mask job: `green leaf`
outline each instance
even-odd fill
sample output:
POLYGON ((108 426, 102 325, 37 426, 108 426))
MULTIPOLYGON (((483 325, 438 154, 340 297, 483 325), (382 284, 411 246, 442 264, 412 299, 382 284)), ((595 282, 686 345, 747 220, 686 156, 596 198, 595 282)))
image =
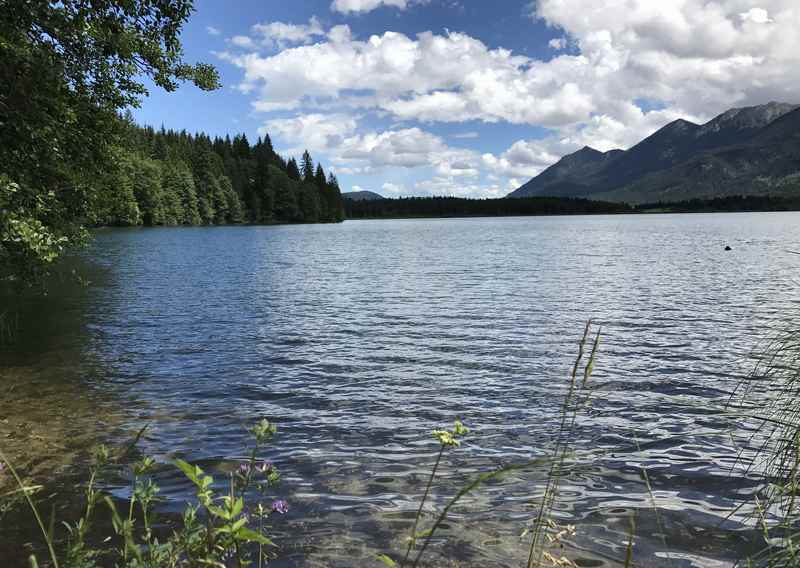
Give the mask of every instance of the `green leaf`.
POLYGON ((235 518, 242 512, 244 504, 243 498, 239 497, 233 504, 230 514, 231 518, 235 518))
POLYGON ((213 515, 221 519, 226 520, 230 520, 231 518, 230 514, 222 508, 218 507, 208 504, 206 507, 209 512, 213 515))
POLYGON ((203 474, 203 470, 198 467, 199 466, 194 466, 181 459, 176 459, 175 464, 186 476, 189 479, 199 487, 202 487, 202 484, 200 480, 199 476, 203 474))
POLYGON ((383 554, 377 555, 377 559, 384 563, 387 566, 391 568, 395 568, 398 564, 392 559, 388 556, 383 554))
POLYGON ((235 532, 239 531, 242 527, 244 527, 247 521, 247 519, 243 517, 232 524, 231 528, 231 532, 235 532))
POLYGON ((245 527, 241 527, 234 535, 237 541, 252 542, 270 546, 275 546, 271 540, 262 534, 245 527))

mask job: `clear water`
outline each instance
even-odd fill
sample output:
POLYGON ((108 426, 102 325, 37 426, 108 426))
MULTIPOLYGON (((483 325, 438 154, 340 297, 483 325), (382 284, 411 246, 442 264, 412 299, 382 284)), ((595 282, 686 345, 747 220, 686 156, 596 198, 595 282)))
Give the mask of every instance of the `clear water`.
MULTIPOLYGON (((796 284, 800 257, 785 251, 800 248, 800 213, 764 213, 431 220, 353 221, 338 225, 120 230, 100 230, 81 267, 95 284, 84 291, 64 283, 45 300, 27 301, 20 307, 25 323, 19 346, 1 353, 0 378, 17 381, 14 403, 0 407, 8 419, 27 399, 65 431, 63 446, 79 456, 91 435, 114 436, 150 422, 143 449, 165 463, 178 455, 221 473, 243 454, 245 426, 264 415, 281 426, 273 447, 264 454, 284 471, 281 493, 293 508, 273 529, 281 548, 276 566, 374 566, 376 553, 399 551, 437 452, 429 431, 460 418, 474 430, 467 444, 446 459, 431 508, 440 507, 474 473, 543 455, 554 435, 568 375, 585 322, 590 317, 604 330, 601 350, 593 380, 593 403, 580 420, 574 448, 595 451, 598 458, 563 482, 558 501, 559 521, 577 525, 567 553, 583 566, 615 566, 624 560, 630 514, 637 512, 635 559, 645 566, 726 566, 753 546, 751 533, 726 514, 753 482, 739 474, 722 409, 737 381, 751 369, 751 353, 769 336, 795 319, 800 298, 796 284), (652 496, 642 480, 641 468, 647 469, 652 496)), ((527 539, 519 537, 535 513, 534 500, 542 491, 543 471, 519 473, 479 490, 457 507, 427 558, 435 566, 520 566, 527 557, 527 539)), ((156 475, 168 498, 190 498, 191 487, 167 466, 156 475)), ((21 554, 12 542, 4 554, 21 554)))

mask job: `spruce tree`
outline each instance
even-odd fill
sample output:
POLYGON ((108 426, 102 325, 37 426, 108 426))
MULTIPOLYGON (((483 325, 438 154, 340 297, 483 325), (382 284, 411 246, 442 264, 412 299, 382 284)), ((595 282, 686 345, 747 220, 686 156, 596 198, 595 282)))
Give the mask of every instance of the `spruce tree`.
POLYGON ((286 169, 286 173, 291 180, 296 181, 300 181, 301 179, 300 171, 297 164, 296 159, 292 158, 288 161, 286 169))
POLYGON ((302 180, 305 182, 313 181, 314 177, 314 166, 313 161, 308 150, 305 150, 302 157, 301 162, 301 168, 302 180))

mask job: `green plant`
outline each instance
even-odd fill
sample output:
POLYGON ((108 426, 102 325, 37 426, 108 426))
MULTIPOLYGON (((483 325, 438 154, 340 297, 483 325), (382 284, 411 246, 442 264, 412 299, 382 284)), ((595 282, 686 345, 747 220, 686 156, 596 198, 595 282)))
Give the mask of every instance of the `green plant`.
MULTIPOLYGON (((31 495, 41 487, 25 484, 5 455, 0 452, 0 458, 12 473, 19 489, 3 497, 23 495, 38 524, 49 553, 49 560, 54 568, 95 568, 101 557, 108 557, 116 566, 166 568, 205 566, 250 566, 253 560, 250 548, 257 545, 258 565, 262 566, 267 557, 265 547, 276 546, 265 534, 265 521, 273 514, 285 514, 289 506, 283 499, 276 499, 268 506, 264 502, 271 488, 279 482, 280 474, 270 462, 258 462, 259 451, 277 432, 275 425, 263 419, 250 430, 255 440, 248 461, 228 475, 228 483, 221 489, 212 477, 199 467, 179 459, 174 464, 194 484, 197 502, 187 505, 178 528, 162 541, 153 529, 159 488, 151 476, 157 465, 153 458, 143 457, 130 466, 132 480, 130 497, 125 514, 121 514, 117 503, 97 489, 97 481, 105 468, 113 461, 108 449, 102 446, 95 452, 88 483, 84 492, 85 506, 81 517, 75 523, 63 523, 68 534, 62 556, 58 554, 53 518, 47 528, 31 495), (87 540, 100 502, 110 511, 114 534, 104 539, 102 548, 89 545, 87 540), (254 504, 251 500, 254 488, 258 496, 254 504), (252 519, 258 519, 258 526, 252 526, 252 519)), ((121 454, 126 457, 143 432, 143 428, 132 444, 121 454)), ((38 566, 37 558, 31 557, 30 566, 38 566)))
POLYGON ((728 407, 745 421, 745 431, 752 432, 742 443, 742 448, 749 448, 750 456, 743 450, 739 459, 750 461, 746 473, 758 476, 762 482, 751 502, 744 502, 738 511, 747 512, 754 525, 762 534, 765 544, 762 549, 741 563, 749 566, 790 567, 800 566, 800 455, 800 330, 789 330, 776 338, 766 346, 749 377, 741 383, 728 407))
POLYGON ((545 537, 548 529, 555 529, 557 534, 562 530, 552 521, 551 514, 556 498, 561 479, 567 472, 567 463, 570 452, 570 442, 574 437, 576 422, 579 411, 589 403, 591 393, 588 387, 588 382, 593 370, 600 342, 601 330, 597 331, 588 356, 585 359, 586 345, 590 335, 592 322, 588 321, 578 347, 578 353, 569 378, 568 390, 561 408, 560 423, 550 461, 550 466, 543 495, 541 499, 536 517, 530 530, 531 539, 527 564, 528 568, 541 565, 542 560, 546 558, 554 564, 561 561, 546 551, 547 543, 545 537))

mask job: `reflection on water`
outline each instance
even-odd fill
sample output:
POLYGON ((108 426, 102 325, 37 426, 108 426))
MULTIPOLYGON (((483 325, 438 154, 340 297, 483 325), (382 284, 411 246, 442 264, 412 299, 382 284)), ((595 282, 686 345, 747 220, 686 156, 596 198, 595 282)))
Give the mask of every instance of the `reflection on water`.
MULTIPOLYGON (((624 560, 630 512, 637 511, 636 559, 646 566, 726 566, 752 544, 753 536, 726 513, 754 481, 731 474, 735 456, 720 410, 739 377, 749 369, 747 354, 795 313, 797 257, 784 253, 800 241, 800 215, 782 213, 348 222, 338 226, 254 227, 101 231, 87 257, 100 272, 92 289, 65 295, 48 312, 48 328, 22 344, 28 357, 1 370, 3 379, 17 372, 38 375, 45 384, 67 384, 88 409, 100 398, 124 401, 119 428, 152 422, 144 448, 165 463, 178 454, 213 471, 244 452, 245 425, 265 415, 282 426, 269 457, 281 467, 292 510, 274 530, 282 547, 277 566, 347 566, 372 564, 375 553, 400 549, 437 451, 428 431, 459 417, 474 429, 469 443, 448 457, 430 509, 441 508, 457 487, 477 472, 542 455, 555 432, 566 377, 586 318, 603 326, 604 340, 594 378, 593 404, 579 422, 575 445, 596 458, 563 481, 558 502, 559 520, 579 526, 573 544, 582 566, 614 566, 624 560), (65 382, 61 376, 70 364, 79 370, 80 382, 65 382), (642 481, 642 467, 648 471, 652 495, 642 481)), ((429 556, 436 566, 520 566, 527 556, 526 539, 519 538, 534 512, 544 473, 532 470, 488 485, 456 507, 429 556)), ((187 482, 166 466, 156 476, 169 497, 184 499, 193 494, 187 482)))

